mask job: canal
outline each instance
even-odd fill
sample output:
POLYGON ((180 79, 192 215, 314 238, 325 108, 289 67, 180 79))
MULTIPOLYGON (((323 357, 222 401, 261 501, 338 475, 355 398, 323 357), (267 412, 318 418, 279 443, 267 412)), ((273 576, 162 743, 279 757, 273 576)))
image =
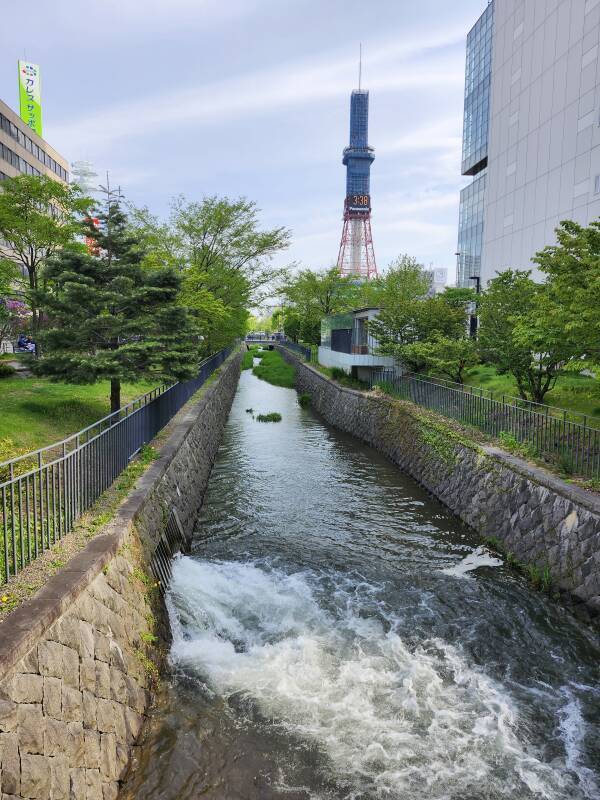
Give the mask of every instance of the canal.
POLYGON ((600 650, 592 632, 481 546, 474 535, 378 453, 324 424, 310 409, 299 408, 295 391, 272 386, 244 371, 216 462, 191 554, 176 559, 168 602, 173 634, 170 677, 122 796, 131 800, 221 800, 316 799, 468 800, 600 798, 600 650), (275 410, 283 415, 280 423, 259 423, 254 415, 275 410))

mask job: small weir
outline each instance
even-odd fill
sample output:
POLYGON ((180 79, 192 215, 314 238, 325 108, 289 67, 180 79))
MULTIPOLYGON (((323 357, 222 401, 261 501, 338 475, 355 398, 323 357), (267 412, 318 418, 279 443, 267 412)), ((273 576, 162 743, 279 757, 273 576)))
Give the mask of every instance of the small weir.
POLYGON ((592 632, 485 549, 473 534, 379 454, 322 423, 310 409, 299 408, 295 391, 271 386, 244 371, 189 554, 175 557, 167 600, 172 627, 171 674, 122 796, 131 800, 267 800, 274 797, 289 800, 535 800, 592 800, 600 797, 600 648, 592 632), (280 423, 260 423, 255 414, 275 411, 283 415, 280 423))

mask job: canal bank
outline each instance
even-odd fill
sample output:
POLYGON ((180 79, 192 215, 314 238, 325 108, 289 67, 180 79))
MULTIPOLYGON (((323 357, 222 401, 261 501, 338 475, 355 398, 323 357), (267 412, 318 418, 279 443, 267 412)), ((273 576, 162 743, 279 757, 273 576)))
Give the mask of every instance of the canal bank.
POLYGON ((241 352, 231 356, 158 437, 157 456, 110 522, 35 595, 7 617, 0 626, 0 790, 3 800, 30 798, 60 800, 113 800, 153 700, 161 648, 169 645, 170 631, 156 577, 174 550, 187 543, 194 526, 239 378, 241 352))
POLYGON ((297 390, 310 395, 314 409, 329 423, 376 448, 409 474, 473 529, 534 570, 536 575, 545 576, 581 616, 597 619, 600 614, 600 496, 567 483, 543 469, 494 447, 477 443, 452 422, 407 402, 341 387, 281 346, 280 353, 297 368, 297 390))
POLYGON ((309 408, 300 408, 295 391, 268 385, 247 371, 242 374, 189 553, 176 559, 167 600, 173 637, 170 654, 171 674, 160 705, 155 709, 122 797, 126 800, 272 800, 405 800, 509 800, 590 800, 599 794, 600 696, 598 690, 600 651, 592 632, 480 545, 479 537, 381 453, 329 425, 309 408), (281 413, 280 423, 260 423, 257 415, 281 413))

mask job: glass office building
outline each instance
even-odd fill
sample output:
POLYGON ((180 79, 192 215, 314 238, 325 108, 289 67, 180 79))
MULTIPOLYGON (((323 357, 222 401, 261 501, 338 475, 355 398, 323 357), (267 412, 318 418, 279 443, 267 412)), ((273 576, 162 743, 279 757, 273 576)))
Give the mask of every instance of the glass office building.
POLYGON ((474 288, 474 283, 470 278, 480 276, 483 240, 484 210, 490 110, 490 97, 494 4, 492 0, 467 36, 462 162, 462 174, 473 176, 473 182, 462 190, 460 200, 458 243, 457 250, 457 286, 474 288))
POLYGON ((487 162, 490 100, 493 13, 494 6, 492 1, 467 36, 463 138, 462 175, 475 175, 485 167, 487 162))
POLYGON ((457 270, 457 286, 475 288, 475 282, 469 278, 481 275, 481 257, 483 242, 484 212, 484 204, 487 174, 485 170, 475 177, 472 183, 462 190, 460 198, 457 270))

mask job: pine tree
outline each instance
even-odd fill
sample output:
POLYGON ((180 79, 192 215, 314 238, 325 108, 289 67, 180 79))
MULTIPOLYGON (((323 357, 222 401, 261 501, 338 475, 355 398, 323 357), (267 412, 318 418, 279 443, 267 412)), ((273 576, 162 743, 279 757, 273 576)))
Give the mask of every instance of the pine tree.
POLYGON ((42 358, 36 363, 36 371, 59 381, 85 384, 108 379, 111 385, 110 397, 112 413, 120 408, 121 383, 145 379, 157 382, 187 379, 196 374, 198 359, 198 340, 186 310, 177 302, 181 279, 174 269, 160 266, 150 269, 144 266, 145 253, 139 238, 131 229, 118 201, 114 203, 109 195, 105 212, 97 215, 98 225, 89 222, 88 238, 95 240, 87 253, 64 250, 48 265, 45 273, 47 289, 38 293, 39 304, 51 322, 42 337, 42 358))

